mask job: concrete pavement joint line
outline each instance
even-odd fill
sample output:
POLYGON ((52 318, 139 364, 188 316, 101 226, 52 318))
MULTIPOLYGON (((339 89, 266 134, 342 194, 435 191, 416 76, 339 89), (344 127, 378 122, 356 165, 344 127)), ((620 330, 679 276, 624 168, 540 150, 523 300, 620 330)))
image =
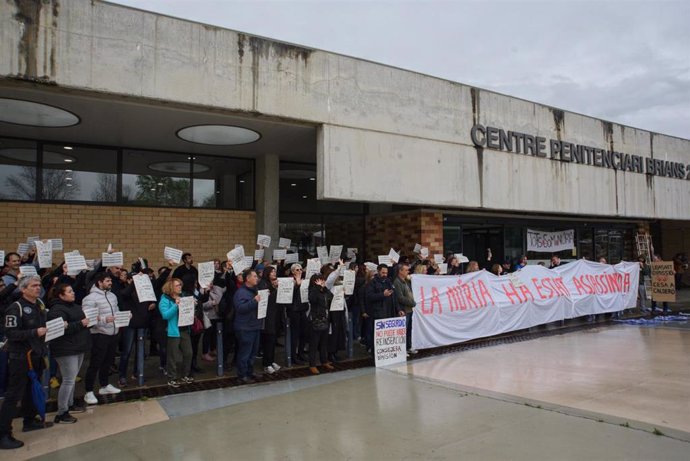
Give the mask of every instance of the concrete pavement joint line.
POLYGON ((465 393, 465 396, 469 395, 525 406, 536 409, 544 410, 565 415, 623 427, 673 439, 690 444, 690 433, 665 426, 624 418, 618 416, 599 413, 567 406, 501 393, 479 388, 423 377, 393 369, 382 369, 388 372, 432 385, 465 393))
POLYGON ((216 389, 198 392, 172 395, 161 397, 158 401, 170 419, 199 413, 249 402, 333 383, 366 375, 376 371, 373 367, 364 368, 306 377, 289 379, 282 381, 239 387, 216 389))

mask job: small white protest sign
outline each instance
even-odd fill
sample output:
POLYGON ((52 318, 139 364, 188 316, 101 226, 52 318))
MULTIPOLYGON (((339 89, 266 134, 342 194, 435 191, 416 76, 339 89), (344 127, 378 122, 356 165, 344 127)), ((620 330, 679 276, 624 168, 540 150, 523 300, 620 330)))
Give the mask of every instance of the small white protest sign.
POLYGON ((303 280, 300 285, 300 299, 302 303, 306 303, 309 302, 309 280, 303 280))
POLYGON ((444 262, 444 258, 442 254, 434 254, 433 256, 435 264, 440 264, 444 262))
POLYGON ((24 256, 27 255, 30 249, 30 245, 26 243, 21 243, 19 244, 18 245, 17 252, 20 256, 24 256))
POLYGON ((320 246, 316 248, 317 252, 317 255, 322 265, 323 264, 327 264, 329 261, 329 257, 328 248, 325 246, 320 246))
POLYGON ((271 241, 271 237, 268 235, 258 234, 256 244, 261 247, 264 248, 270 247, 271 241))
POLYGON ((258 261, 262 261, 264 257, 264 249, 256 249, 254 253, 254 260, 258 261))
POLYGON ((38 240, 33 243, 37 246, 36 247, 37 256, 40 268, 48 268, 52 267, 52 243, 49 239, 45 242, 38 240))
POLYGON ((272 260, 275 261, 284 261, 287 253, 287 250, 283 249, 274 249, 272 253, 272 260))
POLYGON ((422 248, 421 244, 417 243, 416 243, 413 250, 414 253, 418 254, 420 253, 422 248))
POLYGON ((307 266, 305 274, 305 281, 309 281, 312 275, 320 272, 322 266, 321 261, 317 258, 313 258, 308 260, 307 261, 307 266))
POLYGON ((262 290, 257 290, 260 298, 258 305, 258 309, 257 318, 262 319, 266 317, 268 305, 269 297, 269 289, 264 289, 262 290))
POLYGON ((65 263, 68 269, 68 273, 76 274, 83 270, 87 270, 88 268, 85 258, 81 255, 72 253, 64 253, 64 257, 65 263))
POLYGON ((277 304, 292 304, 293 300, 294 278, 290 277, 280 277, 278 279, 277 304))
POLYGON ((440 263, 439 265, 438 263, 439 273, 439 274, 443 275, 447 274, 448 266, 448 264, 446 263, 440 263))
POLYGON ((114 323, 117 328, 127 327, 129 325, 131 317, 131 312, 129 311, 120 311, 115 313, 115 321, 114 323))
POLYGON ((289 249, 291 244, 291 239, 284 238, 280 237, 282 238, 279 238, 279 243, 278 247, 280 248, 289 249))
POLYGON ((204 287, 208 287, 214 279, 215 275, 214 262, 210 261, 208 262, 203 262, 198 264, 198 281, 200 286, 204 287))
POLYGON ((180 264, 183 252, 182 250, 181 250, 166 246, 164 249, 164 259, 167 261, 171 260, 176 264, 180 264))
POLYGON ((149 276, 145 274, 137 274, 132 277, 139 302, 153 302, 157 301, 154 289, 151 280, 149 276))
POLYGON ((19 272, 24 276, 35 276, 37 275, 37 271, 34 265, 23 265, 19 267, 19 272))
POLYGON ((330 246, 329 257, 329 262, 334 264, 340 260, 342 252, 343 246, 344 245, 332 245, 330 246))
POLYGON ((388 255, 390 259, 393 263, 398 263, 400 255, 398 252, 397 252, 392 248, 391 248, 388 255))
POLYGON ((469 259, 461 253, 459 253, 454 255, 458 260, 459 263, 468 263, 469 261, 469 259))
POLYGON ((83 308, 83 311, 85 315, 89 322, 87 326, 87 327, 91 327, 97 324, 98 316, 98 307, 90 307, 88 308, 83 308))
POLYGON ((378 258, 378 263, 381 264, 385 264, 390 267, 393 265, 390 255, 379 255, 378 258))
POLYGON ((420 255, 424 258, 428 258, 429 254, 429 249, 426 247, 422 247, 420 250, 420 255))
POLYGON ((186 297, 181 297, 178 306, 179 311, 178 322, 178 327, 188 326, 192 325, 194 321, 194 300, 193 296, 188 296, 186 297))
POLYGON ((65 332, 65 321, 61 317, 57 317, 57 318, 47 321, 45 326, 47 330, 45 336, 45 342, 48 342, 59 337, 63 336, 65 332))
POLYGON ((285 257, 284 261, 286 265, 289 264, 298 263, 298 257, 299 257, 298 253, 289 253, 285 255, 285 257))
POLYGON ((124 266, 124 261, 123 252, 116 252, 112 253, 104 252, 102 255, 102 267, 120 266, 124 266))
POLYGON ((344 290, 342 285, 338 285, 333 287, 332 294, 333 292, 333 298, 331 302, 330 309, 331 312, 339 311, 343 311, 345 303, 344 300, 344 290))
POLYGON ((352 295, 354 292, 356 273, 354 270, 345 270, 343 277, 343 283, 344 291, 345 295, 352 295))
POLYGON ((63 251, 63 239, 61 238, 58 238, 54 239, 49 239, 52 244, 52 250, 55 251, 63 251))

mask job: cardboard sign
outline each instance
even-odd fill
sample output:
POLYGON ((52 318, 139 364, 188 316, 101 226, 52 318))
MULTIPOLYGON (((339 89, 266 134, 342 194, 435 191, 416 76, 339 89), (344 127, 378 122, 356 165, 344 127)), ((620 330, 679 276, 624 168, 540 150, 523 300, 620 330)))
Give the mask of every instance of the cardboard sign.
POLYGON ((280 304, 292 304, 293 300, 294 281, 294 277, 279 277, 278 280, 277 303, 280 304))
POLYGON ((258 295, 259 293, 260 300, 258 304, 257 318, 262 319, 266 317, 269 298, 269 289, 264 289, 262 290, 258 290, 258 295))
POLYGON ((393 318, 374 320, 374 346, 376 367, 406 362, 407 358, 406 345, 406 317, 395 317, 393 318))
POLYGON ((675 302, 676 298, 675 275, 674 277, 673 261, 659 261, 651 263, 652 291, 652 300, 660 302, 675 302))

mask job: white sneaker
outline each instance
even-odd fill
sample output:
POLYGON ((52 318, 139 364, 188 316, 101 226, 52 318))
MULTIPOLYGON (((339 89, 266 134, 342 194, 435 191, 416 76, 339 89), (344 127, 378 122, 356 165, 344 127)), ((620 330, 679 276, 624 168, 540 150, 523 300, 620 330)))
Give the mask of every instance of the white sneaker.
POLYGON ((270 374, 274 374, 276 371, 273 367, 269 365, 270 366, 264 367, 265 374, 266 373, 270 375, 270 374))
POLYGON ((94 405, 98 404, 98 401, 95 395, 92 391, 85 393, 84 399, 85 403, 89 405, 94 405))
POLYGON ((121 392, 121 390, 117 388, 110 384, 108 384, 108 385, 99 389, 99 395, 117 394, 121 392))
POLYGON ((277 363, 272 363, 272 367, 276 372, 280 370, 281 369, 281 365, 280 367, 277 363))

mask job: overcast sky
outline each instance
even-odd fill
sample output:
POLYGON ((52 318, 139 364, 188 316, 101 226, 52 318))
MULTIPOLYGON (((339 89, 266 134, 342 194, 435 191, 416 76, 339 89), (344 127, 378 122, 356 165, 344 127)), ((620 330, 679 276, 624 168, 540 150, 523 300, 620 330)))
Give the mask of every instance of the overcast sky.
POLYGON ((396 66, 648 130, 690 139, 690 0, 637 2, 625 0, 594 1, 558 0, 531 2, 513 0, 495 1, 381 0, 377 1, 211 0, 116 0, 115 2, 174 16, 396 66))

